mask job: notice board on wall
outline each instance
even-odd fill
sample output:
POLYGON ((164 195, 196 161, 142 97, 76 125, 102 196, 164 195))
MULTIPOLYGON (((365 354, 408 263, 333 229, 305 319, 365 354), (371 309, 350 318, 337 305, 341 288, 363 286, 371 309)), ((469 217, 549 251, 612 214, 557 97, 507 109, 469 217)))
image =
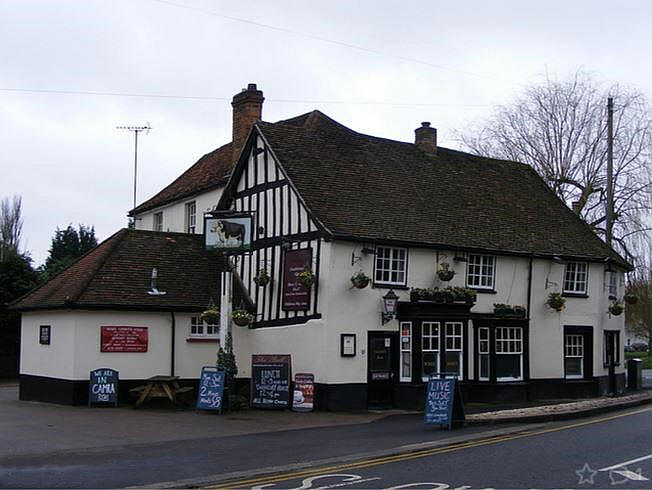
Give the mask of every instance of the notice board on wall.
POLYGON ((282 309, 288 311, 304 311, 310 309, 310 295, 311 287, 303 283, 299 279, 299 274, 307 268, 312 268, 312 248, 290 250, 285 253, 283 271, 282 300, 282 309))
POLYGON ((284 409, 290 407, 291 355, 252 355, 251 388, 251 406, 254 408, 265 408, 284 409))
POLYGON ((447 425, 450 431, 454 422, 463 422, 465 418, 463 404, 457 379, 442 379, 433 376, 429 378, 426 394, 424 421, 425 424, 432 424, 447 425))
POLYGON ((118 386, 119 374, 116 370, 109 368, 100 368, 90 371, 89 386, 89 406, 94 403, 112 403, 116 408, 118 404, 118 386))
POLYGON ((222 412, 223 406, 223 393, 225 381, 225 371, 212 366, 202 367, 199 384, 199 391, 197 401, 197 408, 203 410, 212 410, 222 412))
POLYGON ((101 352, 147 352, 148 348, 148 327, 118 326, 101 326, 101 352))

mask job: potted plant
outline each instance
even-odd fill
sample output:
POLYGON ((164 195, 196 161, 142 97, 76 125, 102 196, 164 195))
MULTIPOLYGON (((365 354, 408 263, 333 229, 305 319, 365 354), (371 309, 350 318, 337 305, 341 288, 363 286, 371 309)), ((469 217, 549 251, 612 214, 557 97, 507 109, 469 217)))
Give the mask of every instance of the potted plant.
POLYGON ((314 284, 316 279, 311 267, 306 266, 303 271, 298 274, 298 278, 301 283, 309 287, 310 287, 314 284))
POLYGON ((615 316, 618 316, 622 314, 624 310, 624 305, 618 301, 614 301, 609 307, 608 312, 609 310, 609 313, 615 316))
POLYGON ((361 289, 365 288, 370 282, 370 277, 366 275, 364 271, 360 271, 351 276, 351 281, 354 287, 361 289))
POLYGON ((566 299, 558 292, 551 292, 548 297, 546 304, 551 308, 557 311, 562 311, 565 305, 566 299))
POLYGON ((202 312, 201 317, 203 321, 210 325, 214 325, 219 323, 219 318, 220 314, 219 310, 212 299, 209 302, 207 309, 202 312))
POLYGON ((250 324, 253 320, 253 315, 244 309, 237 309, 232 312, 232 319, 235 324, 239 326, 246 326, 250 324))
POLYGON ((437 275, 441 281, 448 281, 452 280, 455 274, 455 271, 450 269, 450 264, 446 262, 442 262, 439 266, 437 271, 437 275))
POLYGON ((624 299, 625 303, 632 305, 637 303, 638 301, 638 296, 632 293, 628 293, 624 295, 624 299))
POLYGON ((259 272, 253 279, 255 283, 258 287, 264 287, 269 284, 270 280, 270 277, 266 269, 263 269, 259 271, 259 272))

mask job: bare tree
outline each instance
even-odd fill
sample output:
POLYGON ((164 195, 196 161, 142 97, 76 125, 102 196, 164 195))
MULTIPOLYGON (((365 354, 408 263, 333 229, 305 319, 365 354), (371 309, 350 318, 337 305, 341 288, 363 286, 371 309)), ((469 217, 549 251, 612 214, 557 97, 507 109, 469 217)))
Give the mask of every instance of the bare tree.
POLYGON ((23 221, 21 213, 22 200, 20 196, 13 196, 12 201, 8 198, 4 198, 0 204, 0 261, 4 261, 7 254, 11 252, 15 253, 19 253, 19 247, 22 231, 23 221))
POLYGON ((474 153, 526 163, 533 167, 555 193, 571 207, 602 236, 606 235, 607 97, 614 97, 614 173, 614 222, 612 233, 616 246, 630 259, 634 258, 629 246, 630 237, 647 235, 651 225, 646 220, 652 207, 651 195, 652 187, 651 161, 652 151, 652 125, 649 106, 641 93, 624 90, 615 85, 600 91, 591 77, 580 70, 570 80, 558 81, 547 78, 543 84, 530 87, 513 105, 500 107, 492 117, 458 135, 462 143, 474 153))

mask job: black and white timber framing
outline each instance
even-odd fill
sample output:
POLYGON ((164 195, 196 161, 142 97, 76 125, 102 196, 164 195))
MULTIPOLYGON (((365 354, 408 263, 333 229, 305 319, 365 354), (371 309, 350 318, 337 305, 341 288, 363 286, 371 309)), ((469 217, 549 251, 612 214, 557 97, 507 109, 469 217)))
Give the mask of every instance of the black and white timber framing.
POLYGON ((252 212, 254 234, 251 253, 234 257, 235 269, 256 308, 254 328, 297 324, 321 317, 319 310, 319 281, 323 239, 328 235, 312 215, 288 178, 281 165, 260 133, 254 127, 217 208, 252 212), (285 250, 312 248, 312 269, 317 279, 310 292, 310 308, 305 311, 285 311, 282 306, 283 278, 283 263, 285 250), (265 268, 272 279, 266 287, 258 287, 252 279, 265 268))

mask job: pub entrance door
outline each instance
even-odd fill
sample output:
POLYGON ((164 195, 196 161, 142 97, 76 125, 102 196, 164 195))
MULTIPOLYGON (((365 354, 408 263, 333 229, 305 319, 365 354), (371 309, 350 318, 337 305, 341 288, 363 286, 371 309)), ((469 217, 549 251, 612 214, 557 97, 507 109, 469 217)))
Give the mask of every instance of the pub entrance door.
POLYGON ((368 332, 368 375, 367 384, 368 398, 367 402, 369 407, 381 408, 389 408, 393 406, 394 396, 394 386, 398 376, 398 337, 396 332, 368 332))

